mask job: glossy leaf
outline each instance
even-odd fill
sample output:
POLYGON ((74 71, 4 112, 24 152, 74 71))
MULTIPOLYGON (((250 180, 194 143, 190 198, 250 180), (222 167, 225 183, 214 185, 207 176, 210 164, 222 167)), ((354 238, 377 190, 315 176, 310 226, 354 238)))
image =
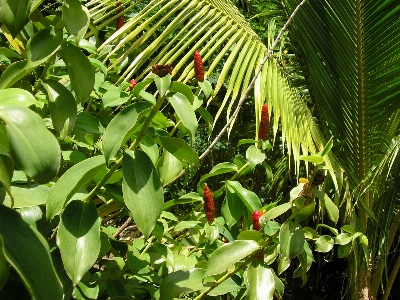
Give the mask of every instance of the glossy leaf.
POLYGON ((318 154, 313 155, 308 156, 302 155, 297 158, 300 160, 308 161, 314 163, 316 165, 322 164, 324 162, 324 158, 320 155, 318 154))
POLYGON ((137 102, 133 104, 128 106, 118 113, 112 120, 109 124, 104 133, 103 140, 103 152, 107 162, 115 157, 124 143, 129 139, 134 132, 135 125, 138 120, 140 112, 152 106, 147 102, 137 102))
POLYGON ((157 164, 157 171, 160 177, 161 184, 164 185, 170 182, 183 170, 183 166, 179 159, 177 158, 169 152, 165 150, 164 150, 157 164))
POLYGON ((0 234, 0 291, 8 279, 9 271, 10 269, 9 264, 4 254, 4 243, 2 238, 0 234))
POLYGON ((124 179, 122 185, 124 201, 126 205, 132 214, 134 220, 139 229, 144 235, 147 238, 151 233, 162 211, 164 198, 163 197, 163 192, 160 180, 151 159, 142 151, 134 151, 126 150, 124 154, 122 166, 124 179))
POLYGON ((224 163, 220 163, 214 166, 208 174, 202 176, 199 182, 199 185, 202 190, 203 186, 203 185, 209 177, 211 177, 226 173, 235 172, 239 169, 238 168, 235 164, 227 162, 222 162, 224 163))
POLYGON ((30 0, 17 0, 19 1, 11 0, 0 0, 0 5, 2 21, 6 27, 13 37, 16 37, 22 29, 28 22, 28 18, 30 10, 31 2, 30 0))
POLYGON ((32 94, 25 90, 17 88, 9 88, 4 90, 0 90, 0 106, 7 105, 11 105, 27 107, 34 106, 39 106, 39 103, 32 94))
POLYGON ((100 237, 100 221, 95 204, 91 201, 84 202, 79 200, 72 200, 65 208, 61 216, 60 222, 57 234, 57 241, 61 254, 62 260, 66 271, 75 286, 78 283, 86 272, 91 268, 96 261, 99 253, 101 244, 100 237))
POLYGON ((316 196, 323 202, 326 209, 328 213, 329 218, 336 224, 338 220, 339 216, 339 210, 338 208, 330 198, 324 192, 320 191, 315 191, 316 196))
POLYGON ((61 46, 62 41, 63 37, 61 28, 56 30, 52 25, 48 27, 39 31, 28 41, 26 48, 27 65, 28 71, 43 63, 55 53, 61 46))
POLYGON ((349 243, 353 240, 353 236, 350 234, 346 233, 342 233, 335 237, 335 243, 341 245, 345 245, 349 243))
POLYGON ((166 202, 163 206, 163 210, 166 210, 175 205, 191 203, 198 202, 202 202, 203 200, 203 198, 197 193, 189 193, 187 194, 186 194, 177 199, 174 199, 166 202))
POLYGON ((70 91, 57 81, 49 80, 41 82, 45 88, 47 92, 49 100, 48 105, 50 110, 50 114, 52 121, 54 129, 59 132, 61 137, 65 139, 74 127, 77 117, 77 108, 75 99, 70 91))
MULTIPOLYGON (((13 196, 14 200, 14 207, 17 208, 34 206, 41 205, 45 204, 47 198, 49 194, 50 188, 44 185, 39 185, 35 186, 11 186, 11 192, 13 196)), ((12 203, 8 195, 4 201, 4 205, 9 205, 12 203)))
POLYGON ((170 86, 169 89, 171 92, 178 92, 182 94, 188 99, 190 103, 193 103, 194 99, 194 96, 192 91, 189 86, 180 82, 174 81, 173 81, 170 86))
POLYGON ((292 204, 290 203, 285 203, 272 208, 268 210, 265 214, 261 216, 260 221, 261 222, 265 222, 272 219, 276 218, 284 213, 289 210, 292 206, 292 204))
POLYGON ((2 74, 0 80, 0 89, 10 88, 12 86, 21 79, 27 75, 27 62, 26 60, 22 60, 9 65, 7 68, 2 74))
POLYGON ((22 219, 28 224, 41 233, 44 227, 43 217, 43 213, 40 207, 38 206, 31 206, 29 207, 24 207, 20 208, 19 212, 21 216, 22 219))
POLYGON ((224 217, 225 221, 229 228, 230 228, 235 224, 237 223, 240 218, 243 214, 243 203, 240 197, 228 186, 227 187, 225 193, 225 199, 222 205, 221 210, 222 216, 224 217))
POLYGON ((192 143, 194 142, 194 138, 197 132, 198 124, 195 113, 193 107, 188 99, 182 93, 176 93, 168 97, 168 101, 170 102, 183 125, 189 130, 191 137, 192 143))
POLYGON ((4 246, 4 253, 7 260, 20 276, 26 286, 32 297, 36 299, 51 300, 63 299, 63 291, 61 283, 57 275, 52 262, 48 245, 45 239, 33 228, 23 221, 21 217, 16 211, 4 206, 0 206, 0 234, 3 240, 4 246))
POLYGON ((149 76, 149 78, 153 78, 161 97, 163 97, 169 88, 171 84, 171 75, 167 74, 167 75, 163 77, 159 77, 159 76, 153 73, 152 72, 149 76))
POLYGON ((216 250, 211 254, 207 263, 207 267, 206 272, 204 276, 214 275, 226 272, 226 270, 239 261, 259 248, 259 244, 257 242, 250 240, 238 240, 223 245, 216 250))
POLYGON ((315 243, 315 251, 322 252, 328 252, 332 249, 334 245, 334 241, 333 238, 327 235, 323 235, 318 238, 315 243))
POLYGON ((0 181, 3 185, 8 193, 10 193, 11 183, 12 178, 14 169, 14 165, 12 159, 8 153, 1 148, 0 149, 0 181))
POLYGON ((274 276, 270 268, 261 264, 256 265, 256 266, 252 264, 247 268, 246 273, 246 285, 249 292, 249 296, 248 294, 249 299, 258 300, 272 300, 275 288, 275 283, 274 276))
POLYGON ((195 268, 190 270, 186 271, 181 270, 168 274, 163 280, 160 286, 160 300, 168 300, 173 299, 177 297, 181 294, 186 292, 199 291, 203 289, 203 283, 202 283, 205 272, 205 269, 195 268))
POLYGON ((47 219, 51 220, 56 215, 60 214, 67 201, 71 199, 73 195, 86 185, 99 171, 105 169, 105 164, 104 157, 100 155, 85 160, 75 165, 66 171, 53 186, 50 191, 49 196, 46 201, 46 213, 47 219))
POLYGON ((162 147, 163 147, 169 152, 173 155, 186 167, 197 167, 199 164, 199 159, 197 154, 186 142, 181 139, 170 137, 161 137, 161 135, 158 139, 162 147))
POLYGON ((225 295, 229 293, 233 292, 239 289, 240 287, 241 286, 237 283, 241 281, 240 280, 238 277, 239 276, 233 276, 227 279, 220 284, 212 290, 210 291, 208 295, 211 296, 225 295), (235 280, 233 279, 234 277, 235 279, 235 280))
POLYGON ((246 158, 252 170, 257 164, 261 164, 265 159, 265 154, 259 149, 253 145, 249 147, 246 152, 246 158))
POLYGON ((287 221, 282 224, 280 229, 279 238, 281 249, 281 253, 288 258, 292 258, 304 251, 304 245, 305 237, 302 229, 299 224, 294 222, 287 221))
POLYGON ((250 212, 252 212, 255 210, 260 210, 262 206, 261 207, 261 202, 257 195, 253 192, 242 187, 242 186, 239 182, 235 181, 226 181, 226 185, 230 187, 241 199, 250 212))
POLYGON ((45 126, 44 122, 37 114, 26 108, 15 106, 0 106, 0 117, 4 120, 7 125, 7 134, 10 146, 10 151, 15 164, 37 182, 41 184, 46 183, 53 179, 56 175, 60 166, 61 160, 61 153, 59 145, 56 139, 45 126))
POLYGON ((66 42, 62 44, 62 50, 60 54, 66 65, 73 90, 75 91, 77 98, 79 102, 83 103, 87 101, 93 89, 95 81, 95 76, 93 67, 86 55, 83 54, 80 49, 70 43, 66 42))
POLYGON ((81 1, 77 0, 64 0, 62 8, 62 16, 63 22, 69 34, 74 36, 78 44, 86 32, 89 25, 90 17, 88 9, 82 5, 81 1))

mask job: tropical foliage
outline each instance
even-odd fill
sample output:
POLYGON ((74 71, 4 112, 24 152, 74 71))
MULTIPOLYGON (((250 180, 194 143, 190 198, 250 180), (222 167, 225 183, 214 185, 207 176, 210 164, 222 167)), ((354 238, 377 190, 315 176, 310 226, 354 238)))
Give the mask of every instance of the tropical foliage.
POLYGON ((0 180, 3 184, 0 211, 0 296, 5 298, 68 299, 202 299, 208 295, 221 299, 223 294, 238 299, 280 299, 284 292, 283 275, 299 277, 305 283, 316 252, 348 258, 350 299, 369 299, 381 294, 387 300, 400 264, 400 256, 395 254, 399 220, 399 151, 400 35, 400 6, 394 1, 301 1, 286 1, 247 2, 247 16, 257 4, 264 10, 253 17, 266 17, 264 32, 259 35, 232 2, 227 0, 80 1, 0 0, 1 26, 0 130, 0 180), (215 162, 210 169, 200 168, 201 162, 226 130, 232 139, 237 115, 245 100, 254 102, 254 137, 238 141, 238 156, 215 162), (271 202, 243 183, 247 175, 260 174, 267 178, 264 187, 277 193, 271 202), (265 102, 268 106, 272 123, 269 140, 258 140, 262 107, 265 102), (194 79, 193 53, 200 50, 206 72, 204 81, 194 79), (297 178, 286 197, 276 186, 286 172, 297 178), (205 132, 217 138, 201 155, 196 147, 205 132), (273 40, 297 7, 298 11, 277 46, 273 40), (228 122, 220 134, 216 131, 224 113, 228 122), (179 193, 173 193, 173 187, 188 186, 179 193), (271 46, 273 54, 261 65, 271 46), (215 201, 215 214, 209 201, 215 201))

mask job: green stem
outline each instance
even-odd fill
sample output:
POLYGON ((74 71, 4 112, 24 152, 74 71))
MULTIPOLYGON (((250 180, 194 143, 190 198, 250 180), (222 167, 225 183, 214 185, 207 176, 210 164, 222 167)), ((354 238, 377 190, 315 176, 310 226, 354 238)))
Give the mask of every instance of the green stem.
POLYGON ((154 239, 154 236, 152 236, 148 239, 148 243, 144 249, 139 256, 140 257, 147 252, 147 250, 151 247, 153 239, 154 239))
MULTIPOLYGON (((229 180, 230 181, 234 180, 239 176, 240 176, 242 171, 246 169, 249 165, 249 164, 247 161, 240 169, 236 171, 234 175, 233 174, 229 180)), ((218 190, 213 193, 214 198, 219 198, 222 193, 225 189, 225 184, 218 189, 218 190)))

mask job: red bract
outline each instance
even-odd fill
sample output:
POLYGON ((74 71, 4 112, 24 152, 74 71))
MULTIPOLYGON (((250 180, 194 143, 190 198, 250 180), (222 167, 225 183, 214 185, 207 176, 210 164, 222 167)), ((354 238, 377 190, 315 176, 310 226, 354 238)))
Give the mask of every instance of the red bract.
POLYGON ((269 126, 269 119, 268 108, 267 104, 264 104, 262 107, 261 118, 260 123, 260 127, 258 133, 258 139, 261 140, 267 140, 268 136, 269 126))
MULTIPOLYGON (((116 23, 116 30, 120 29, 124 24, 124 14, 123 14, 118 17, 117 16, 116 23)), ((121 4, 119 1, 117 1, 116 6, 119 7, 117 11, 117 14, 121 13, 123 10, 124 9, 120 8, 121 4)))
POLYGON ((204 81, 204 68, 201 56, 199 51, 197 49, 194 53, 194 62, 195 78, 199 81, 201 82, 204 81))
POLYGON ((130 84, 129 89, 132 90, 133 90, 137 83, 135 79, 131 79, 130 82, 130 84))
POLYGON ((204 184, 204 198, 203 196, 204 201, 204 205, 206 217, 209 223, 211 223, 214 221, 215 217, 215 207, 213 198, 211 193, 207 185, 208 184, 204 184))
POLYGON ((252 215, 252 219, 253 227, 254 230, 260 231, 261 227, 259 221, 259 220, 262 215, 258 210, 255 210, 252 215))

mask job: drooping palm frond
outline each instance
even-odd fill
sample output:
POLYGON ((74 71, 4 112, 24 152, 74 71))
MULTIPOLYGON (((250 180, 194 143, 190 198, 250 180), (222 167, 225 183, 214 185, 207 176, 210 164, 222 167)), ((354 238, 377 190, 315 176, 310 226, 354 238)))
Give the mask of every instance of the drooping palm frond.
MULTIPOLYGON (((217 67, 219 75, 214 88, 216 94, 225 83, 227 87, 220 109, 215 116, 215 122, 226 107, 229 115, 238 97, 242 96, 268 50, 243 16, 231 1, 225 0, 182 0, 155 0, 151 1, 138 1, 124 2, 126 11, 145 4, 136 14, 132 14, 123 27, 111 35, 99 47, 100 55, 106 53, 103 60, 111 71, 126 63, 126 66, 119 76, 117 83, 133 78, 142 79, 147 75, 152 65, 156 63, 162 64, 171 63, 174 67, 172 74, 178 81, 187 82, 194 76, 193 57, 194 50, 199 49, 206 65, 206 76, 216 72, 217 67)), ((295 159, 301 154, 313 153, 322 148, 324 141, 313 119, 298 92, 285 77, 276 60, 272 58, 264 66, 254 86, 256 114, 256 129, 258 127, 262 103, 268 102, 275 117, 274 130, 276 134, 279 119, 282 121, 284 138, 290 153, 294 154, 295 159)), ((113 1, 100 2, 96 0, 86 3, 97 28, 103 28, 114 20, 118 14, 113 1)), ((270 22, 269 41, 273 41, 276 31, 273 22, 270 22)))

